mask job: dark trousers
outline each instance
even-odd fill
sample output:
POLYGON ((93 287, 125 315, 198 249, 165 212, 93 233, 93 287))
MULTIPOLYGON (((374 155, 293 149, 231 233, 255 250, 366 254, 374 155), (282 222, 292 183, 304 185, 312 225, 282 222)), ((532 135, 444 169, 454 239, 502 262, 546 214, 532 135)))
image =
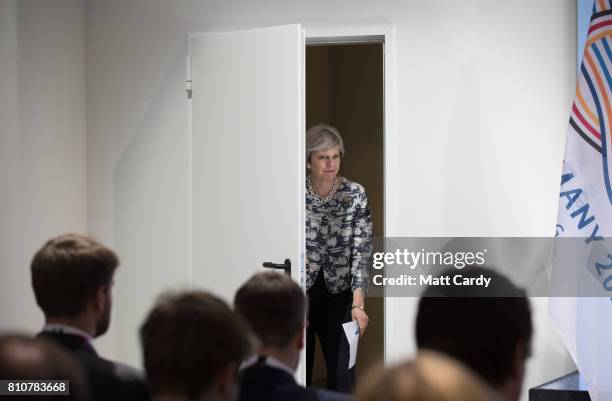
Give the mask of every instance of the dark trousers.
POLYGON ((330 294, 325 285, 322 271, 320 271, 312 287, 308 290, 309 302, 306 352, 307 356, 307 384, 311 385, 315 348, 315 334, 319 337, 327 368, 327 389, 348 393, 353 390, 355 382, 355 367, 348 369, 349 355, 349 345, 342 327, 343 323, 351 321, 352 291, 346 291, 336 294, 330 294))

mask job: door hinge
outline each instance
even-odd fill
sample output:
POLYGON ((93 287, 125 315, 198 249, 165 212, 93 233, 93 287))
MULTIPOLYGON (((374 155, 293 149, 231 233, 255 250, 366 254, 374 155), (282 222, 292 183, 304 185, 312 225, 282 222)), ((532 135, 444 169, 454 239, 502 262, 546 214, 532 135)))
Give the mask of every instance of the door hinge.
POLYGON ((186 86, 187 98, 190 99, 192 98, 192 83, 191 62, 191 57, 187 56, 186 59, 186 86))

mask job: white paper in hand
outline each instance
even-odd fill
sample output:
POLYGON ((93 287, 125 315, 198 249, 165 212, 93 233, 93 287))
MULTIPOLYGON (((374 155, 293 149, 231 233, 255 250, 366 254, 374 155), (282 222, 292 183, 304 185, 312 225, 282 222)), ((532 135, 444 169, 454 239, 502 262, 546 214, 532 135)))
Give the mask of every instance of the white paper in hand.
POLYGON ((350 356, 349 358, 348 369, 351 369, 355 365, 356 361, 356 357, 358 345, 359 333, 360 333, 357 321, 353 320, 353 321, 345 323, 342 325, 349 344, 350 350, 350 356))

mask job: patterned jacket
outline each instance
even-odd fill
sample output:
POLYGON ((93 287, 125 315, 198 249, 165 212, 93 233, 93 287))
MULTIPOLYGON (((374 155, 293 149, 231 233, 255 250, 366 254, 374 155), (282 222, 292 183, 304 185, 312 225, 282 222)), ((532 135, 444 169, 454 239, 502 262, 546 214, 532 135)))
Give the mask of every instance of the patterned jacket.
POLYGON ((371 211, 368 205, 365 189, 359 184, 342 178, 337 191, 332 198, 325 202, 309 189, 310 176, 306 183, 306 254, 307 258, 306 271, 306 284, 309 289, 314 283, 318 273, 322 268, 327 289, 334 294, 347 290, 361 289, 365 293, 367 289, 368 269, 368 262, 372 249, 372 226, 371 211))

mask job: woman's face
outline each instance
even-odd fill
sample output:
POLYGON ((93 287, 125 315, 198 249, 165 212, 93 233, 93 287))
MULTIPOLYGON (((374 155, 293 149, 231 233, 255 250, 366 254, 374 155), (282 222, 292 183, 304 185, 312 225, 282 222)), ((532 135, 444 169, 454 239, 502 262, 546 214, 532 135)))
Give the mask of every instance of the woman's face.
POLYGON ((312 178, 316 180, 323 179, 328 180, 335 179, 338 173, 340 165, 340 156, 339 147, 336 147, 320 151, 316 151, 311 154, 309 163, 307 165, 310 170, 312 178))

